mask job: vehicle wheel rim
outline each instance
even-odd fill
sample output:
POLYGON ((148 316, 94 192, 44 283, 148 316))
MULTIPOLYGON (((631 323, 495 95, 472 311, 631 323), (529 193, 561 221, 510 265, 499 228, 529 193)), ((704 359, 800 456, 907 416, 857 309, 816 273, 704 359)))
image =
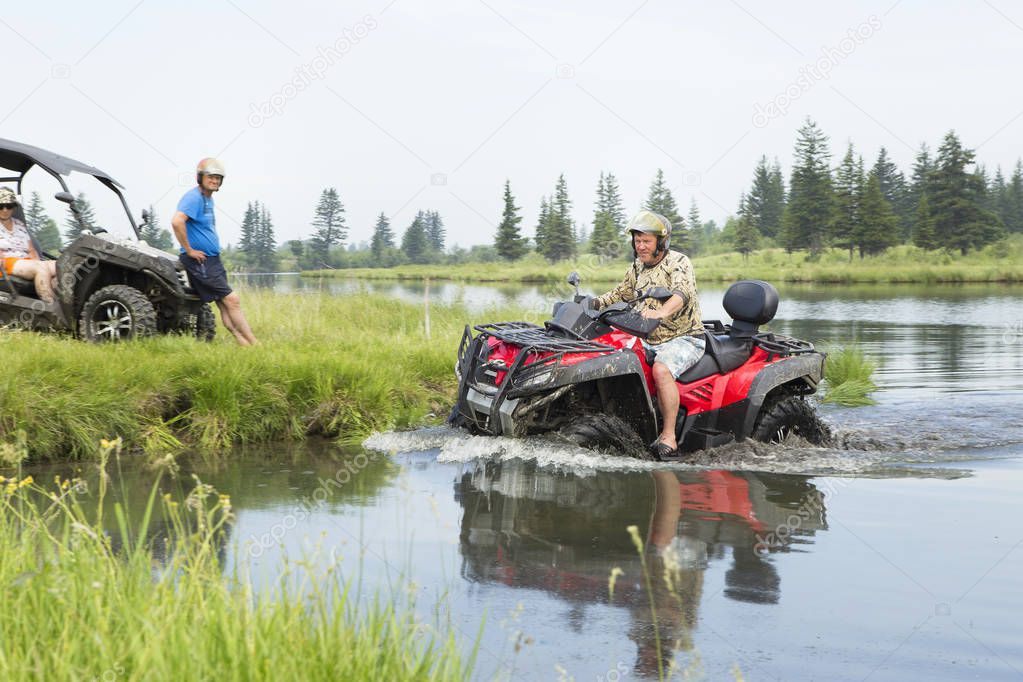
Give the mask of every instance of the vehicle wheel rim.
POLYGON ((788 436, 792 429, 787 425, 783 425, 778 428, 773 435, 771 442, 775 444, 780 444, 784 442, 788 436))
POLYGON ((124 304, 116 300, 107 300, 99 303, 93 316, 93 328, 97 338, 112 340, 118 340, 130 337, 133 327, 133 320, 130 312, 124 304))

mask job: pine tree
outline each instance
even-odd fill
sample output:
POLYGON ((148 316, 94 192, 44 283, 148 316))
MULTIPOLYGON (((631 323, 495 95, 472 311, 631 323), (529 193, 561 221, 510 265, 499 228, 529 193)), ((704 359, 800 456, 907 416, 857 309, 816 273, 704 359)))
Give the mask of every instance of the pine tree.
POLYGON ((785 203, 784 184, 780 168, 776 160, 773 167, 768 167, 766 156, 762 156, 755 169, 752 186, 746 200, 748 218, 761 235, 773 239, 778 236, 781 226, 785 203))
POLYGON ((248 265, 256 265, 259 235, 260 205, 257 201, 248 203, 240 226, 241 234, 237 250, 242 254, 242 260, 248 265))
POLYGON ((882 146, 873 167, 870 172, 878 178, 879 186, 884 197, 890 203, 898 218, 899 224, 899 241, 908 239, 916 208, 910 204, 910 198, 906 181, 902 173, 890 158, 886 149, 882 146))
POLYGON ((808 249, 813 256, 819 256, 827 240, 827 229, 832 219, 833 195, 830 176, 828 139, 812 120, 808 119, 799 130, 795 150, 795 161, 791 176, 789 198, 785 212, 782 242, 787 250, 808 249))
POLYGON ((616 178, 613 173, 608 172, 605 177, 604 188, 604 211, 610 217, 615 229, 616 234, 619 238, 623 238, 626 224, 626 215, 620 189, 616 178))
POLYGON ((897 243, 899 232, 899 220, 890 201, 883 194, 879 177, 872 172, 867 177, 860 204, 859 228, 856 236, 861 258, 865 255, 874 255, 880 253, 897 243))
POLYGON ((347 228, 345 224, 344 207, 335 188, 325 188, 321 193, 314 215, 312 225, 315 230, 310 242, 310 247, 314 255, 324 263, 329 263, 329 252, 332 247, 342 245, 347 235, 347 228))
POLYGON ((537 225, 535 229, 535 250, 543 255, 545 251, 551 228, 551 221, 550 217, 551 213, 549 197, 544 196, 541 200, 540 208, 537 225))
POLYGON ((598 181, 597 194, 590 243, 590 252, 600 255, 604 255, 617 252, 620 240, 613 216, 609 214, 606 181, 605 176, 602 171, 598 181))
POLYGON ((41 250, 46 253, 56 254, 62 247, 61 236, 56 224, 47 214, 39 193, 33 190, 28 206, 25 211, 25 217, 26 227, 36 240, 41 250))
POLYGON ((689 246, 688 236, 683 218, 679 215, 676 202, 664 179, 664 175, 662 169, 658 169, 649 189, 647 198, 643 208, 661 215, 667 219, 672 225, 672 235, 671 239, 672 245, 681 250, 688 250, 689 246))
POLYGON ((506 180, 504 191, 504 205, 501 223, 498 227, 495 243, 495 248, 499 256, 504 259, 510 261, 518 260, 525 255, 528 249, 526 241, 520 234, 519 225, 522 219, 518 214, 519 208, 515 206, 515 200, 510 188, 510 180, 506 180))
POLYGON ((934 222, 931 213, 927 194, 924 192, 919 198, 916 218, 914 224, 913 243, 918 247, 929 251, 937 249, 938 245, 934 229, 934 222))
POLYGON ((380 259, 387 251, 394 248, 394 239, 389 220, 382 211, 377 220, 371 240, 371 251, 376 259, 380 259))
POLYGON ((1007 230, 1014 233, 1023 232, 1023 162, 1018 160, 1016 164, 1012 175, 1004 190, 1004 196, 1000 197, 1004 212, 1002 218, 1007 230))
POLYGON ((419 211, 416 216, 403 235, 401 248, 411 263, 426 263, 429 259, 429 245, 426 233, 425 218, 423 211, 419 211))
POLYGON ((445 237, 446 233, 443 221, 438 211, 427 211, 424 215, 424 225, 428 244, 430 249, 437 253, 443 253, 445 244, 445 237))
POLYGON ((857 162, 851 142, 841 164, 836 170, 834 182, 834 217, 831 226, 831 238, 834 245, 848 250, 849 260, 852 261, 854 249, 857 244, 861 229, 860 203, 864 187, 863 167, 862 158, 857 162))
POLYGON ((689 228, 690 254, 698 254, 704 249, 704 239, 703 224, 695 198, 691 198, 689 211, 686 220, 689 228))
MULTIPOLYGON (((913 169, 907 192, 907 215, 911 216, 910 232, 915 236, 916 230, 915 222, 919 214, 919 203, 922 196, 930 193, 928 185, 930 174, 933 169, 933 162, 930 156, 928 147, 924 142, 920 148, 915 158, 913 169)), ((904 238, 908 235, 903 234, 904 238)))
POLYGON ((264 272, 274 272, 277 268, 277 255, 275 234, 271 215, 266 205, 261 205, 258 224, 255 240, 255 264, 258 270, 264 272))
POLYGON ((549 261, 554 262, 573 257, 576 252, 577 241, 571 213, 571 201, 568 196, 567 183, 563 174, 559 178, 555 188, 554 197, 549 205, 548 226, 545 230, 545 240, 543 254, 549 261))
POLYGON ((750 206, 749 197, 741 195, 738 218, 729 218, 730 224, 726 224, 726 229, 731 235, 731 241, 734 249, 742 254, 744 262, 747 262, 749 253, 756 249, 759 237, 759 233, 752 216, 754 209, 750 206))
POLYGON ((997 239, 1003 232, 1004 228, 996 215, 982 208, 983 194, 982 180, 976 174, 967 171, 967 166, 973 164, 975 156, 973 150, 964 148, 954 132, 950 131, 945 137, 937 155, 934 169, 929 176, 931 214, 934 220, 934 230, 938 244, 944 248, 955 249, 964 255, 972 248, 979 248, 997 239))
POLYGON ((150 205, 147 212, 147 219, 140 228, 141 237, 146 243, 155 248, 163 250, 169 250, 173 248, 174 244, 171 235, 169 231, 160 227, 158 217, 153 206, 150 205))
POLYGON ((79 236, 83 229, 93 230, 96 226, 96 221, 93 208, 86 198, 85 193, 79 193, 75 200, 75 205, 78 210, 79 216, 77 220, 74 213, 69 207, 68 212, 68 216, 65 221, 65 235, 67 242, 71 242, 79 236))

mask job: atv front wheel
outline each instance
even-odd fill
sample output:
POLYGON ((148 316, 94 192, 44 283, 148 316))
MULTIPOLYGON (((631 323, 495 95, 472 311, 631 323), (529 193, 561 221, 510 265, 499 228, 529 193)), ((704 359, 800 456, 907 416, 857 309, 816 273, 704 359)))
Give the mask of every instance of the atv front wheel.
POLYGON ((796 434, 814 445, 825 445, 830 439, 830 429, 820 419, 813 406, 801 397, 790 395, 765 401, 752 434, 753 439, 768 443, 781 443, 791 434, 796 434))
POLYGON ((99 289, 89 297, 82 309, 79 324, 80 335, 88 341, 118 341, 145 337, 154 334, 157 329, 157 319, 153 305, 138 289, 125 285, 111 285, 99 289))
POLYGON ((211 342, 215 338, 216 332, 216 319, 209 304, 204 302, 198 310, 195 316, 194 332, 194 336, 198 341, 211 342))
POLYGON ((558 435, 584 448, 605 450, 642 459, 652 459, 652 457, 635 431, 630 425, 614 415, 591 413, 581 415, 559 429, 558 435))

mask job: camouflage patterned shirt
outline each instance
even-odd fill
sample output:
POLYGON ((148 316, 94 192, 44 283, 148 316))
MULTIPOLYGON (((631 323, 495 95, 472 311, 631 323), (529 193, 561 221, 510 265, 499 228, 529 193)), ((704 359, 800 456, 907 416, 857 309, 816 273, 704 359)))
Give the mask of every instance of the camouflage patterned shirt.
MULTIPOLYGON (((669 250, 659 263, 650 267, 645 267, 640 260, 636 259, 619 285, 596 299, 598 308, 602 308, 619 301, 633 301, 642 291, 661 285, 684 300, 682 308, 669 318, 663 319, 648 339, 649 344, 659 344, 683 335, 702 335, 704 331, 692 264, 687 256, 681 253, 669 250)), ((638 311, 660 308, 663 304, 653 299, 647 299, 638 305, 638 311)))

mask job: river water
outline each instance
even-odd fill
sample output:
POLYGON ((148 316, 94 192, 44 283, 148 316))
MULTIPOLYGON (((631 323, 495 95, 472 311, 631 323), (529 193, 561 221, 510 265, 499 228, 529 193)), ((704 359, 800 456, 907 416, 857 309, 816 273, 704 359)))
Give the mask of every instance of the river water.
MULTIPOLYGON (((478 638, 477 678, 612 680, 657 678, 659 669, 706 679, 789 680, 1021 679, 1023 668, 1023 289, 998 286, 787 287, 772 329, 828 346, 856 342, 877 365, 877 406, 820 408, 843 445, 830 449, 739 444, 704 453, 672 466, 614 458, 539 439, 525 441, 472 437, 443 428, 372 435, 362 449, 344 452, 324 443, 243 453, 229 463, 186 462, 183 468, 231 495, 236 515, 227 568, 243 560, 259 581, 273 582, 284 555, 322 569, 337 562, 362 596, 414 597, 422 621, 453 629, 468 650, 478 638), (632 526, 644 549, 638 552, 628 528, 632 526)), ((508 303, 547 308, 552 293, 542 288, 432 285, 430 301, 463 301, 475 314, 508 303)), ((335 294, 371 289, 410 301, 423 301, 425 289, 402 285, 331 282, 335 294)), ((724 317, 720 302, 724 287, 702 287, 704 318, 724 317)), ((127 489, 145 491, 154 474, 129 468, 123 476, 127 489)), ((311 283, 284 278, 277 287, 309 290, 311 283)))

